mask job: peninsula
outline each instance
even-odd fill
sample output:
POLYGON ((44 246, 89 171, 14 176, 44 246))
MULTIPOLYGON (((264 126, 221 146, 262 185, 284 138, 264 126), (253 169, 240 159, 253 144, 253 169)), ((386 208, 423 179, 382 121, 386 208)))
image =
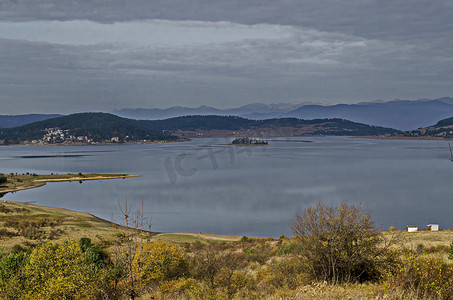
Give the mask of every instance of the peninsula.
POLYGON ((15 173, 11 173, 9 174, 0 174, 0 196, 10 192, 14 192, 27 189, 35 188, 43 186, 48 182, 77 181, 81 182, 87 180, 96 180, 117 179, 121 179, 132 177, 139 177, 143 175, 119 174, 94 174, 96 173, 86 174, 81 173, 73 174, 60 174, 40 175, 32 173, 19 174, 15 173))

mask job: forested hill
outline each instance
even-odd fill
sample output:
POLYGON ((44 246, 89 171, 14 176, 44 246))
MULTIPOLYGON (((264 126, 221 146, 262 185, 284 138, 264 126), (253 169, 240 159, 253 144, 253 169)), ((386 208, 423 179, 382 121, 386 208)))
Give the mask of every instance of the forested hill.
POLYGON ((339 119, 302 120, 295 118, 289 118, 258 120, 251 120, 234 116, 187 116, 155 121, 147 120, 132 120, 105 113, 79 113, 66 116, 49 119, 13 128, 0 129, 0 144, 19 144, 23 143, 42 144, 101 143, 166 141, 176 140, 178 138, 190 138, 198 136, 234 136, 238 135, 255 136, 293 136, 316 135, 338 135, 363 136, 392 135, 398 133, 397 130, 367 125, 339 119))
POLYGON ((252 120, 234 116, 184 116, 161 120, 141 120, 136 122, 144 127, 156 130, 164 130, 172 132, 183 131, 236 131, 241 130, 256 131, 274 129, 275 134, 279 133, 285 135, 292 131, 294 135, 300 134, 307 135, 345 135, 354 136, 377 135, 388 135, 397 134, 399 131, 393 129, 363 124, 340 119, 326 119, 304 120, 293 118, 279 118, 263 120, 252 120))
POLYGON ((149 141, 162 140, 173 140, 177 138, 167 133, 164 133, 140 126, 136 121, 119 117, 111 114, 103 113, 79 113, 75 114, 54 118, 32 123, 18 127, 5 129, 0 129, 0 139, 5 144, 14 144, 35 141, 39 143, 43 142, 48 143, 94 142, 112 141, 117 142, 123 142, 145 140, 149 141))
POLYGON ((453 138, 453 117, 441 120, 434 125, 427 127, 405 132, 401 136, 411 137, 432 138, 444 138, 449 139, 453 138))

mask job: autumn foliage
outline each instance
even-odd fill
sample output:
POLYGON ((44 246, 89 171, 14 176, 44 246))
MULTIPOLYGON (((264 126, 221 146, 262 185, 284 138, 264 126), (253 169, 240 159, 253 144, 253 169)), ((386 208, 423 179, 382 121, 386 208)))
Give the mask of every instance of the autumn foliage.
POLYGON ((382 299, 453 299, 453 264, 446 259, 448 251, 431 248, 413 250, 398 246, 389 247, 382 235, 374 226, 371 216, 364 214, 359 204, 350 206, 344 203, 336 207, 329 207, 319 204, 311 207, 296 216, 293 226, 295 237, 291 238, 284 237, 263 239, 245 237, 236 242, 206 241, 172 243, 154 240, 142 230, 129 231, 118 235, 117 243, 109 247, 104 244, 92 243, 89 238, 59 243, 43 243, 27 249, 17 249, 0 257, 0 299, 213 299, 372 299, 378 297, 382 299))

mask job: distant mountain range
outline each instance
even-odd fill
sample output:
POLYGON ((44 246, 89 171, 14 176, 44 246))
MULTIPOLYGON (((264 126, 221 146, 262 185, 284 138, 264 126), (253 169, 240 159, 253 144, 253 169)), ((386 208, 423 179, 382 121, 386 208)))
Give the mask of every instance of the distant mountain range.
POLYGON ((453 116, 453 98, 441 98, 433 100, 421 100, 415 101, 401 100, 379 103, 370 102, 350 105, 341 104, 330 106, 325 106, 313 105, 303 106, 293 111, 286 114, 286 116, 305 119, 316 118, 331 118, 335 117, 372 125, 394 128, 400 130, 411 130, 432 125, 438 121, 453 116))
POLYGON ((219 109, 207 106, 201 106, 197 108, 179 107, 171 107, 167 109, 146 109, 142 108, 117 110, 112 113, 127 118, 154 120, 190 115, 227 115, 244 117, 245 118, 258 120, 276 118, 286 118, 290 117, 309 120, 314 119, 339 118, 361 123, 377 126, 387 127, 402 130, 411 130, 432 125, 440 120, 453 116, 453 98, 447 97, 437 99, 409 100, 397 100, 385 102, 364 102, 356 104, 319 105, 307 104, 252 104, 230 109, 219 109))
MULTIPOLYGON (((253 120, 261 120, 279 118, 295 118, 309 120, 315 119, 338 118, 360 123, 402 130, 413 130, 430 126, 440 120, 448 118, 453 116, 453 98, 449 97, 435 99, 409 100, 396 100, 384 102, 365 102, 354 104, 318 105, 306 103, 302 104, 290 104, 286 103, 274 104, 252 104, 230 109, 220 109, 208 106, 202 106, 195 108, 176 106, 165 109, 149 108, 122 109, 113 111, 115 115, 130 119, 159 120, 183 116, 198 115, 237 116, 253 120)), ((56 117, 61 115, 32 114, 32 115, 0 116, 0 128, 10 128, 38 121, 56 117)))
POLYGON ((286 103, 274 104, 268 104, 256 103, 254 104, 250 104, 230 109, 220 109, 205 105, 195 108, 176 106, 165 109, 152 108, 148 109, 144 108, 136 108, 134 109, 130 108, 118 110, 115 110, 111 113, 122 117, 136 119, 155 120, 166 119, 176 117, 192 115, 208 115, 231 116, 239 116, 251 119, 263 119, 283 117, 283 115, 296 109, 304 104, 290 104, 286 103))

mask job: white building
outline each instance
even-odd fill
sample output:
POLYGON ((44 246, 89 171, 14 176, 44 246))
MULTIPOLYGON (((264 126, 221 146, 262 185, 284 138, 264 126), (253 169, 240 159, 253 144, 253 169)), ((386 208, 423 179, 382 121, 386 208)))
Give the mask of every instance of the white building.
POLYGON ((418 227, 415 225, 408 225, 406 226, 407 232, 416 232, 418 231, 418 227))
POLYGON ((439 231, 439 225, 437 224, 428 224, 427 226, 428 230, 433 231, 439 231))

